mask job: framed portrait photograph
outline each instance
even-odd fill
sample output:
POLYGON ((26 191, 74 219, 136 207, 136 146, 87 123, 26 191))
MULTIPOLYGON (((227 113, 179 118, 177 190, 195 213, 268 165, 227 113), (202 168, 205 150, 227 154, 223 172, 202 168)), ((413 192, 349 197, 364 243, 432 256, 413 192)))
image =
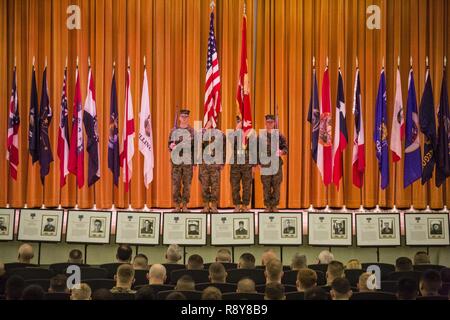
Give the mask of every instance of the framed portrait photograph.
POLYGON ((396 213, 385 213, 373 214, 357 213, 356 217, 357 245, 363 247, 401 246, 400 227, 400 214, 396 213))
POLYGON ((308 215, 308 239, 310 245, 321 246, 351 246, 353 241, 352 240, 353 236, 352 231, 352 226, 353 213, 334 213, 310 212, 308 215))
POLYGON ((15 215, 15 209, 0 209, 0 241, 10 241, 14 240, 15 215))
POLYGON ((69 210, 68 212, 66 238, 66 242, 71 243, 103 244, 110 244, 111 225, 112 211, 89 211, 69 210))
POLYGON ((226 214, 226 213, 211 214, 211 245, 252 245, 255 243, 254 230, 254 213, 240 213, 226 214))
POLYGON ((413 246, 446 246, 450 245, 449 230, 449 217, 448 213, 425 213, 416 212, 412 213, 405 213, 404 216, 405 227, 406 245, 413 246))
POLYGON ((62 210, 51 210, 29 209, 20 209, 19 221, 18 240, 21 241, 54 242, 61 242, 64 211, 62 210))
POLYGON ((207 233, 206 231, 207 225, 207 214, 203 213, 188 213, 184 214, 174 213, 163 213, 163 244, 166 245, 174 244, 185 245, 206 245, 207 241, 206 237, 207 233))
POLYGON ((259 244, 264 245, 302 245, 303 229, 303 213, 292 213, 286 212, 274 214, 270 213, 264 213, 260 212, 258 216, 258 224, 259 244))
POLYGON ((158 245, 160 241, 159 239, 160 235, 160 225, 161 213, 149 212, 143 212, 117 211, 116 232, 116 238, 115 242, 119 244, 128 243, 126 244, 145 245, 158 245))

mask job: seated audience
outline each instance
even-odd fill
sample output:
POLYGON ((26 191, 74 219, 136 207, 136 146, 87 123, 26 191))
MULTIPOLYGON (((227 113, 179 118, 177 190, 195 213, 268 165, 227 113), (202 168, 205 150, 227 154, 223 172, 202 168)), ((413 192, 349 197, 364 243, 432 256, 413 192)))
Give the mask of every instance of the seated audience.
POLYGON ((173 244, 168 247, 168 248, 165 255, 166 263, 171 264, 178 264, 178 263, 182 258, 181 253, 181 249, 177 244, 173 244))
POLYGON ((338 278, 343 278, 345 277, 344 266, 341 262, 337 261, 332 261, 328 264, 327 273, 326 271, 327 286, 331 286, 333 281, 338 278))
POLYGON ((83 259, 83 255, 80 249, 74 249, 70 251, 69 256, 68 263, 75 264, 80 264, 80 265, 84 263, 83 259))
POLYGON ((180 292, 173 292, 168 295, 167 296, 165 300, 187 300, 186 296, 180 292))
POLYGON ((131 246, 127 245, 120 245, 117 250, 116 254, 116 258, 118 263, 129 264, 131 261, 133 252, 131 246))
POLYGON ((285 292, 284 287, 281 283, 275 282, 271 282, 266 285, 265 290, 264 300, 286 300, 285 292))
POLYGON ((306 255, 301 255, 297 253, 296 253, 292 259, 291 266, 291 270, 294 271, 298 271, 298 270, 307 268, 307 260, 306 255))
POLYGON ((242 278, 238 283, 236 292, 239 293, 251 293, 249 294, 257 293, 256 288, 255 282, 252 279, 248 278, 242 278))
POLYGON ((180 278, 179 278, 175 287, 175 290, 178 291, 195 291, 195 282, 192 277, 188 275, 185 275, 180 278))
POLYGON ((27 244, 23 244, 19 247, 18 254, 18 262, 21 263, 27 264, 31 264, 31 261, 34 257, 33 247, 31 245, 27 244))
MULTIPOLYGON (((89 285, 85 283, 82 283, 78 286, 76 286, 72 289, 70 299, 73 300, 85 301, 90 300, 92 299, 91 294, 92 294, 91 289, 89 285)), ((110 299, 95 299, 98 300, 112 300, 112 296, 111 295, 110 299)), ((101 290, 105 290, 109 293, 110 292, 105 289, 101 289, 101 290)))
POLYGON ((217 300, 222 300, 222 294, 220 290, 218 288, 214 287, 209 287, 205 289, 204 289, 202 293, 201 300, 212 300, 210 301, 217 300))
POLYGON ((414 257, 414 265, 423 265, 430 264, 430 259, 427 253, 422 251, 420 251, 416 253, 414 257))
POLYGON ((3 295, 5 290, 6 280, 7 282, 7 277, 5 268, 4 264, 0 261, 0 295, 3 295))
POLYGON ((212 263, 209 268, 209 278, 211 283, 226 283, 227 273, 224 266, 220 263, 215 262, 217 263, 212 263))
POLYGON ((50 285, 48 291, 50 293, 70 293, 70 291, 67 287, 67 277, 64 275, 57 275, 50 279, 50 285))
POLYGON ((365 272, 360 275, 359 280, 357 284, 358 292, 376 292, 375 284, 372 286, 371 287, 372 289, 369 288, 368 281, 372 274, 370 273, 365 272))
POLYGON ((134 257, 133 262, 133 266, 134 270, 149 270, 148 259, 146 255, 142 254, 138 254, 134 257))
POLYGON ((41 286, 35 285, 30 285, 23 290, 22 296, 22 300, 34 300, 32 301, 44 300, 45 296, 45 293, 41 286))
POLYGON ((266 249, 262 255, 261 262, 262 267, 263 266, 266 266, 269 261, 273 259, 277 259, 277 256, 275 252, 271 249, 267 249, 267 251, 266 249))
POLYGON ((225 248, 223 248, 218 250, 216 256, 215 260, 216 262, 225 263, 231 263, 232 261, 232 255, 230 250, 225 248))
POLYGON ((348 261, 345 268, 347 270, 362 270, 362 266, 361 262, 357 259, 352 259, 348 261))
POLYGON ((5 291, 5 296, 6 300, 20 300, 22 296, 23 291, 25 288, 25 282, 23 278, 18 276, 12 275, 14 276, 9 277, 7 281, 6 280, 5 291))
POLYGON ((203 270, 204 268, 204 263, 203 259, 200 255, 196 254, 192 254, 188 259, 187 266, 186 265, 187 270, 203 270))
POLYGON ((131 289, 133 285, 135 279, 134 278, 135 272, 133 268, 130 264, 123 264, 118 267, 117 272, 115 276, 116 286, 111 289, 111 293, 130 293, 135 294, 133 293, 137 292, 131 289))
POLYGON ((318 301, 322 301, 329 300, 328 296, 326 292, 326 291, 319 287, 313 287, 313 288, 306 290, 304 296, 304 300, 318 301))
POLYGON ((439 290, 440 290, 442 286, 442 282, 441 277, 439 272, 435 270, 426 270, 422 275, 419 285, 420 292, 423 297, 435 296, 439 296, 439 290))
POLYGON ((114 300, 114 297, 110 290, 104 289, 97 289, 92 295, 92 300, 99 301, 107 301, 114 300))
POLYGON ((324 250, 320 252, 317 259, 317 264, 328 264, 332 261, 334 261, 334 256, 331 252, 327 250, 324 250))
POLYGON ((302 269, 301 268, 298 272, 296 284, 298 292, 304 292, 317 286, 317 274, 314 270, 306 268, 302 269))
POLYGON ((156 300, 156 296, 154 291, 150 285, 147 285, 142 287, 136 292, 135 296, 135 300, 156 300))
POLYGON ((256 266, 255 265, 256 260, 254 256, 250 253, 244 253, 240 256, 238 264, 238 269, 255 269, 256 266))
POLYGON ((337 278, 332 282, 330 294, 333 301, 334 300, 349 300, 351 297, 353 292, 352 292, 349 281, 347 279, 343 278, 337 278))
POLYGON ((154 264, 150 269, 148 275, 149 285, 164 285, 165 282, 167 278, 166 269, 163 265, 159 264, 154 264))
POLYGON ((280 260, 274 259, 267 261, 265 272, 264 272, 266 279, 266 285, 270 284, 271 283, 277 283, 281 284, 281 280, 284 274, 283 270, 283 266, 280 260))
POLYGON ((413 265, 412 260, 406 257, 400 257, 396 259, 395 267, 395 271, 398 272, 413 272, 413 265))
POLYGON ((417 287, 418 287, 417 281, 413 279, 407 278, 403 278, 398 281, 398 286, 396 295, 398 300, 416 300, 418 293, 417 287))

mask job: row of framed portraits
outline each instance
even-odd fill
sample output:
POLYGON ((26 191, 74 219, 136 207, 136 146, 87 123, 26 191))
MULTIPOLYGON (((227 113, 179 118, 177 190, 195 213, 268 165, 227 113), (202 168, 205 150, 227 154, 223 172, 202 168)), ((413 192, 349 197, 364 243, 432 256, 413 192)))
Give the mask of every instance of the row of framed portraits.
MULTIPOLYGON (((162 244, 199 245, 207 245, 207 227, 210 223, 211 245, 215 246, 230 245, 255 245, 256 224, 258 229, 258 245, 276 245, 295 246, 303 244, 303 213, 240 213, 220 213, 216 214, 192 213, 178 214, 174 213, 117 211, 115 228, 115 242, 139 245, 159 245, 162 233, 162 244), (256 216, 258 220, 255 224, 256 216)), ((334 213, 308 212, 308 244, 314 246, 353 246, 353 225, 356 229, 356 245, 362 247, 401 246, 400 213, 355 213, 355 224, 353 224, 353 213, 334 213)), ((65 237, 66 243, 101 244, 109 244, 111 235, 112 211, 88 211, 68 210, 65 237)), ((404 224, 407 246, 450 246, 449 229, 449 213, 423 213, 404 213, 404 224)), ((17 240, 21 241, 62 242, 64 210, 48 210, 22 209, 19 214, 17 240)), ((0 209, 0 241, 14 241, 15 209, 0 209)))

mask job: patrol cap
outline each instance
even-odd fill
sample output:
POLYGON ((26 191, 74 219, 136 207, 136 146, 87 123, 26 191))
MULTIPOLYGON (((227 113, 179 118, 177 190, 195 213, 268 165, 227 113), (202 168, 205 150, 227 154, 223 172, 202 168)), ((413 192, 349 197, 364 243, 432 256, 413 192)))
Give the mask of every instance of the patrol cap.
POLYGON ((184 116, 188 117, 190 115, 190 111, 186 109, 182 109, 181 111, 180 109, 180 116, 184 116))
POLYGON ((275 121, 276 120, 274 115, 266 115, 265 118, 266 121, 275 121))
POLYGON ((48 223, 49 222, 53 222, 55 220, 52 218, 47 218, 48 223))

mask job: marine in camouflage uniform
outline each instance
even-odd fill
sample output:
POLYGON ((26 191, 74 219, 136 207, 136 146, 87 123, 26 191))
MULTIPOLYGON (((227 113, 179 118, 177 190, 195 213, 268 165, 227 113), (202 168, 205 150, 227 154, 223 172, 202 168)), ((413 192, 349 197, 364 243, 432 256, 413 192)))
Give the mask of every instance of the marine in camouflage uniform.
MULTIPOLYGON (((171 175, 172 181, 172 199, 175 204, 175 210, 172 212, 189 212, 188 207, 187 206, 190 200, 191 185, 193 176, 194 160, 194 132, 193 128, 189 126, 189 116, 190 112, 187 110, 181 110, 179 119, 180 123, 180 126, 171 130, 168 141, 169 151, 172 152, 179 143, 188 143, 191 147, 191 163, 174 164, 172 159, 172 171, 171 175), (191 141, 184 142, 182 136, 176 141, 172 140, 172 134, 177 130, 186 130, 190 133, 191 141)), ((181 150, 180 155, 181 157, 183 155, 181 150)))
MULTIPOLYGON (((280 200, 280 191, 283 178, 283 161, 281 157, 288 154, 288 147, 286 138, 280 132, 279 137, 279 147, 276 155, 279 157, 279 165, 278 170, 274 170, 274 174, 270 175, 261 175, 261 180, 263 185, 264 199, 264 204, 266 208, 266 212, 278 212, 278 207, 280 200)), ((258 149, 260 146, 260 139, 264 139, 267 144, 267 156, 271 158, 271 136, 270 132, 275 128, 275 116, 271 115, 266 115, 266 128, 267 132, 264 136, 260 135, 258 138, 258 149)), ((260 166, 263 168, 270 168, 271 164, 263 164, 259 161, 260 166)), ((259 151, 259 157, 261 154, 259 151)))

